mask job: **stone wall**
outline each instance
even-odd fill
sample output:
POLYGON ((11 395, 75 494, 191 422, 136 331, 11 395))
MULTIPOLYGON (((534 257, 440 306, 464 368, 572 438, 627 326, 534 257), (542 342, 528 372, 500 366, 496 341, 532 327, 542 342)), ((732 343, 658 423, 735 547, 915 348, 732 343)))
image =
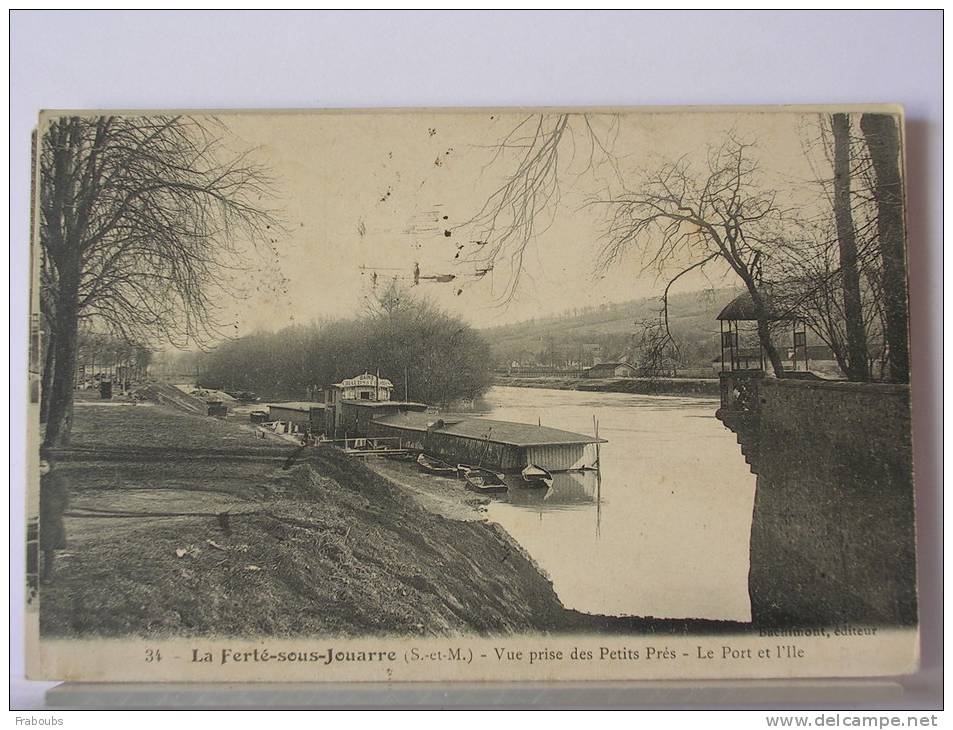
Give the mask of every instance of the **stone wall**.
POLYGON ((724 406, 717 415, 736 434, 757 481, 752 527, 749 583, 753 622, 762 625, 912 624, 916 622, 916 574, 909 392, 905 385, 764 379, 758 385, 756 407, 739 414, 724 406))

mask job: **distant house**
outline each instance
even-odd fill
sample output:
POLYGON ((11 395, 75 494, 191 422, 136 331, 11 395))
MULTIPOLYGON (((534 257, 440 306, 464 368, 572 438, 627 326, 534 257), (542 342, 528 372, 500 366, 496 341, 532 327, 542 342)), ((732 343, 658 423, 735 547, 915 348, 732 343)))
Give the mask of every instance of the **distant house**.
POLYGON ((390 380, 366 372, 353 378, 348 378, 339 383, 333 384, 329 392, 328 402, 335 403, 342 400, 356 400, 389 401, 394 387, 390 380))
POLYGON ((619 377, 636 377, 638 372, 636 367, 630 363, 626 362, 605 362, 596 364, 585 370, 585 377, 592 378, 619 377))

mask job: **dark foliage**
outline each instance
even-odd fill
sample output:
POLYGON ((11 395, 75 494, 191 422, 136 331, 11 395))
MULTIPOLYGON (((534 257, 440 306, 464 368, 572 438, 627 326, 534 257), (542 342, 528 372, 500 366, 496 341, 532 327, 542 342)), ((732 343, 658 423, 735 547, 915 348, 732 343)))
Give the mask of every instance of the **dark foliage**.
POLYGON ((223 344, 205 358, 199 384, 206 387, 249 390, 271 397, 306 397, 309 392, 364 372, 378 373, 395 384, 394 397, 435 404, 446 404, 461 399, 473 399, 483 394, 491 384, 490 355, 488 343, 467 324, 424 301, 408 301, 405 297, 398 306, 393 303, 357 318, 320 325, 290 327, 275 333, 259 333, 223 344))

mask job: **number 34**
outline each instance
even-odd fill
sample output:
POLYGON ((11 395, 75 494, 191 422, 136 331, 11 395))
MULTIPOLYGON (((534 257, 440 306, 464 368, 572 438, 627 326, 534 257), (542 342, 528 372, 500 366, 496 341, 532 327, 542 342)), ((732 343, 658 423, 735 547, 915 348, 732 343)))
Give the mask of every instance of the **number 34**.
POLYGON ((145 656, 145 662, 148 663, 161 662, 161 654, 159 649, 146 649, 145 656))

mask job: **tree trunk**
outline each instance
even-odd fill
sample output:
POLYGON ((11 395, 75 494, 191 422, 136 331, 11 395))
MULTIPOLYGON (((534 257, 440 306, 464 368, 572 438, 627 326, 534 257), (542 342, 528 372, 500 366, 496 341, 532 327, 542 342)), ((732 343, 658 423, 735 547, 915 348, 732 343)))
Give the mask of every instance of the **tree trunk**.
POLYGON ((885 337, 889 355, 890 379, 899 382, 909 382, 908 307, 905 243, 906 236, 903 205, 903 184, 900 171, 900 146, 898 129, 892 116, 879 114, 863 114, 860 123, 873 163, 876 180, 876 195, 878 210, 878 235, 883 268, 883 289, 885 317, 885 337))
POLYGON ((850 122, 847 114, 833 114, 832 119, 834 146, 834 209, 838 240, 847 338, 847 378, 853 381, 864 381, 869 379, 869 357, 862 311, 855 231, 851 207, 850 186, 850 122))
POLYGON ((757 324, 757 328, 760 344, 767 355, 770 362, 775 376, 779 378, 783 377, 784 368, 779 354, 771 339, 769 325, 767 318, 759 317, 757 324))
POLYGON ((53 350, 55 365, 51 382, 45 435, 43 444, 44 448, 55 448, 69 445, 73 413, 74 379, 78 350, 78 308, 79 266, 77 262, 75 271, 71 271, 69 276, 63 276, 61 271, 60 290, 56 304, 56 319, 55 328, 57 333, 53 350))
POLYGON ((745 278, 744 282, 752 299, 757 320, 757 329, 760 346, 767 355, 772 367, 775 376, 779 378, 783 377, 784 368, 779 354, 771 339, 769 324, 769 315, 766 304, 753 280, 745 278))
POLYGON ((49 409, 50 393, 54 373, 55 363, 55 348, 56 338, 51 328, 47 337, 44 355, 44 362, 41 380, 40 423, 46 423, 49 409))

